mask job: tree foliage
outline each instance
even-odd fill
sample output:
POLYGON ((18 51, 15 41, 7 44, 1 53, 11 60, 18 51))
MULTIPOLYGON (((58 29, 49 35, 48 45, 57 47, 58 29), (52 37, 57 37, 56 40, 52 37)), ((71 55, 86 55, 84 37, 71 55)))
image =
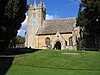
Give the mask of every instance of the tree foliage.
POLYGON ((26 16, 25 17, 25 13, 27 9, 26 4, 26 0, 0 0, 0 48, 6 48, 8 45, 11 39, 17 35, 17 33, 21 26, 21 24, 24 20, 26 16))
POLYGON ((15 36, 11 41, 10 39, 9 47, 16 48, 17 42, 17 38, 15 36))
POLYGON ((17 39, 17 44, 24 44, 25 42, 25 37, 18 36, 17 39))
POLYGON ((81 36, 79 41, 83 40, 81 41, 85 42, 84 46, 82 47, 97 47, 97 44, 100 42, 97 41, 97 37, 100 37, 100 0, 81 0, 80 7, 79 8, 79 12, 77 20, 77 26, 80 26, 80 34, 81 36))
POLYGON ((15 48, 18 47, 16 48, 23 46, 25 42, 25 37, 17 36, 13 38, 10 42, 9 47, 15 48))

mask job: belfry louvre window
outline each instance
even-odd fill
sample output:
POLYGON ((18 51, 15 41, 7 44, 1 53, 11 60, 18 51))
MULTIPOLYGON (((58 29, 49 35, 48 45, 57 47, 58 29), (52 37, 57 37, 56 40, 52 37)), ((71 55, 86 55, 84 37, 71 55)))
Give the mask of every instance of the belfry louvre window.
POLYGON ((50 46, 50 38, 48 36, 45 40, 45 44, 46 46, 50 46))
POLYGON ((72 36, 71 38, 70 36, 69 41, 69 46, 73 46, 72 36))

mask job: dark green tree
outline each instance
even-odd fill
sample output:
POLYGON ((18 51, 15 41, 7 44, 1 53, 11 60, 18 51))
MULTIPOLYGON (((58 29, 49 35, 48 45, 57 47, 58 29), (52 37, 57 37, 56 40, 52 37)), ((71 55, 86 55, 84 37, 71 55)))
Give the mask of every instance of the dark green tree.
POLYGON ((10 39, 9 47, 16 48, 17 42, 17 37, 14 37, 11 41, 10 39))
POLYGON ((10 42, 9 47, 16 48, 23 46, 25 42, 25 37, 17 36, 13 38, 10 42))
POLYGON ((99 37, 100 39, 100 0, 81 0, 79 11, 79 12, 77 20, 77 26, 80 26, 80 35, 81 35, 78 41, 78 44, 79 48, 100 48, 99 43, 100 43, 99 39, 100 41, 99 37))
POLYGON ((25 37, 17 36, 17 44, 24 44, 25 42, 25 37))
POLYGON ((24 20, 26 16, 25 15, 26 9, 27 11, 26 0, 0 0, 0 49, 7 48, 11 39, 17 35, 17 33, 21 26, 21 24, 24 20))

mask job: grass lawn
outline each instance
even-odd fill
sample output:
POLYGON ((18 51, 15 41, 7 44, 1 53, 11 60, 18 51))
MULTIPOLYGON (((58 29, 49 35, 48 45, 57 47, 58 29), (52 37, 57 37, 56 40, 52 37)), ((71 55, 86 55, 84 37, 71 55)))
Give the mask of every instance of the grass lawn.
POLYGON ((33 53, 29 53, 20 55, 18 55, 15 57, 11 67, 10 68, 6 74, 7 75, 100 75, 100 52, 93 52, 79 51, 75 51, 59 50, 41 50, 33 53))

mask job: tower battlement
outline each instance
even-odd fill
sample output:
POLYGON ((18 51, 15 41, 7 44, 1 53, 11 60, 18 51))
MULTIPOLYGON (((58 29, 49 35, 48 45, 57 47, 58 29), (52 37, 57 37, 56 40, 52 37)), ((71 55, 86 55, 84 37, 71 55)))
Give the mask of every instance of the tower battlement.
POLYGON ((37 9, 35 8, 40 9, 38 8, 46 9, 46 6, 42 0, 39 1, 41 2, 37 4, 36 0, 34 0, 34 4, 33 5, 29 3, 29 9, 37 9))

